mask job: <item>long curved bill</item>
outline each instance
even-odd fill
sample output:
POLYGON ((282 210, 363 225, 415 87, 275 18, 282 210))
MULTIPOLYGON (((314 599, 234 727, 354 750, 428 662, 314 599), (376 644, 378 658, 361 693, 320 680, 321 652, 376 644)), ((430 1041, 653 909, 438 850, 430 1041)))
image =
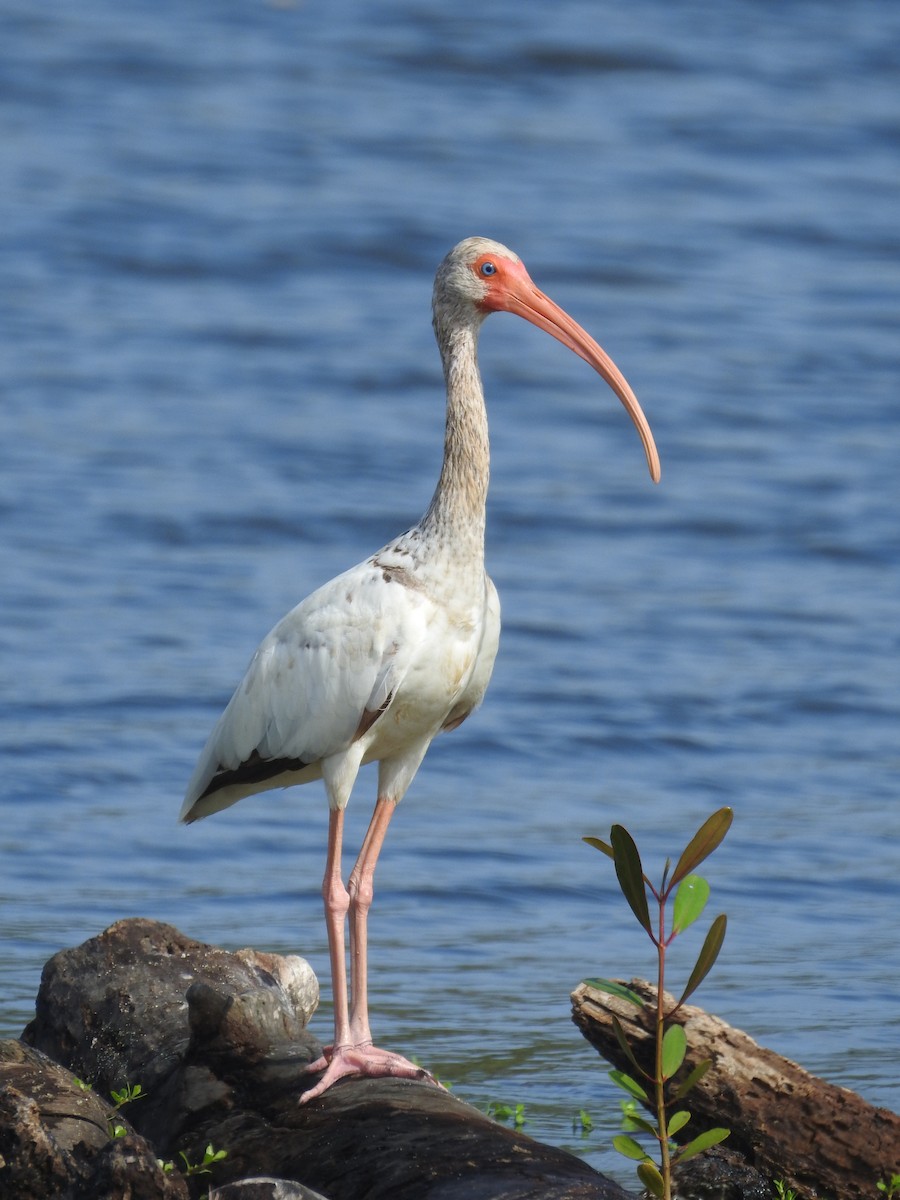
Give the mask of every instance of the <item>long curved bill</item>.
POLYGON ((613 361, 592 337, 552 300, 533 285, 526 274, 527 283, 523 279, 518 287, 508 289, 503 296, 505 310, 520 316, 551 335, 591 365, 601 376, 619 398, 632 420, 643 443, 651 478, 658 483, 661 476, 660 460, 650 426, 632 389, 613 361))

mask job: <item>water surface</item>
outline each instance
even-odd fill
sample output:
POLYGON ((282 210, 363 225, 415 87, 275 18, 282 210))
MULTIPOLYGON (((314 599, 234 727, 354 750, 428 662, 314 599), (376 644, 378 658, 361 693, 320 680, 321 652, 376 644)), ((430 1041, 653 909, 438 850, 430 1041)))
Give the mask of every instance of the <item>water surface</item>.
MULTIPOLYGON (((618 1096, 569 1019, 568 992, 587 974, 649 974, 653 963, 601 857, 579 840, 625 822, 657 872, 713 808, 734 806, 735 828, 709 865, 713 909, 730 915, 725 951, 697 1000, 758 1039, 873 1102, 898 1108, 898 508, 898 120, 896 75, 900 14, 889 6, 636 4, 624 9, 571 0, 552 6, 403 3, 272 6, 223 2, 211 13, 172 4, 35 6, 6 0, 0 67, 0 317, 3 329, 0 507, 3 690, 0 696, 0 1025, 15 1036, 29 1017, 44 960, 130 913, 165 919, 201 940, 304 953, 328 982, 319 894, 327 816, 319 786, 253 800, 187 830, 174 822, 197 752, 261 636, 298 599, 408 526, 427 505, 439 468, 444 401, 428 311, 434 266, 459 238, 478 232, 514 246, 538 283, 596 335, 631 380, 653 424, 664 464, 661 487, 649 484, 639 443, 616 401, 584 364, 522 322, 492 318, 481 339, 494 449, 488 560, 505 608, 502 650, 484 709, 432 749, 388 836, 372 921, 372 1011, 377 1038, 430 1065, 469 1101, 525 1103, 528 1133, 572 1148, 625 1182, 632 1173, 610 1150, 618 1096), (596 1121, 586 1140, 571 1131, 581 1107, 596 1121)), ((362 773, 350 811, 350 844, 362 836, 376 785, 371 768, 362 773)), ((675 956, 676 983, 700 939, 675 956)))

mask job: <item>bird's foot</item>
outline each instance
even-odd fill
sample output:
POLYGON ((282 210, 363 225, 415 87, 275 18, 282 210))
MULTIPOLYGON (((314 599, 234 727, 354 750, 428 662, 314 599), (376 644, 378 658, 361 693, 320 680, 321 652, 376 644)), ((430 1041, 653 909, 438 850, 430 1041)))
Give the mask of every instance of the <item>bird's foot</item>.
POLYGON ((327 1047, 323 1056, 307 1068, 308 1073, 324 1070, 324 1074, 317 1084, 300 1096, 300 1103, 304 1104, 323 1093, 340 1079, 349 1076, 410 1078, 434 1083, 438 1087, 442 1086, 428 1071, 397 1054, 377 1048, 370 1044, 354 1046, 327 1047))

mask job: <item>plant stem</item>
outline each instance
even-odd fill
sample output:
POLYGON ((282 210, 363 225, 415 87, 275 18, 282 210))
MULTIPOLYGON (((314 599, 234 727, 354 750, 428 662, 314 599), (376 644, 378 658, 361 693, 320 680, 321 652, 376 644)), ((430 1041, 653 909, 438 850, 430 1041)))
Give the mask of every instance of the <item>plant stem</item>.
POLYGON ((664 1023, 664 995, 666 940, 665 935, 665 892, 659 898, 659 927, 657 944, 658 956, 657 1006, 656 1015, 656 1046, 655 1094, 661 1158, 660 1163, 663 1182, 663 1200, 671 1200, 671 1170, 664 1089, 666 1084, 663 1075, 663 1042, 665 1030, 664 1023))

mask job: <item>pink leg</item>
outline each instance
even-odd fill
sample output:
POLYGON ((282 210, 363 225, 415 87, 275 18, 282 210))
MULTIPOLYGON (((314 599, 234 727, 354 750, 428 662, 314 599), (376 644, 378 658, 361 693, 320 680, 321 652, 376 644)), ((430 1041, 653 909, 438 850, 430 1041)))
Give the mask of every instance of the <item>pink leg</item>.
MULTIPOLYGON (((322 1080, 301 1097, 301 1104, 321 1094, 340 1078, 352 1075, 376 1077, 389 1076, 433 1080, 429 1073, 399 1055, 378 1049, 372 1045, 367 1008, 367 919, 372 900, 374 871, 389 823, 397 804, 393 801, 379 799, 349 884, 352 1002, 349 1018, 349 1036, 345 1039, 338 1034, 338 994, 333 951, 332 964, 335 1011, 335 1043, 322 1080)), ((341 916, 340 934, 341 946, 340 964, 342 977, 345 969, 343 951, 343 916, 341 916)), ((326 1060, 321 1060, 310 1069, 321 1069, 326 1060)), ((346 1020, 346 991, 343 995, 343 1013, 346 1020)), ((332 936, 329 924, 329 943, 332 936)))
POLYGON ((344 1045, 350 1043, 350 1026, 348 1014, 346 961, 344 931, 350 899, 341 877, 342 840, 344 817, 344 809, 335 809, 330 812, 326 869, 322 888, 324 902, 332 982, 334 1014, 334 1045, 344 1045))
MULTIPOLYGON (((331 809, 330 814, 326 866, 322 889, 326 922, 332 983, 334 1022, 334 1045, 325 1048, 323 1056, 308 1067, 309 1072, 325 1070, 332 1058, 334 1047, 350 1044, 350 1025, 348 1011, 346 962, 344 928, 349 905, 349 895, 341 879, 342 840, 344 816, 344 809, 331 809)), ((311 1096, 308 1091, 301 1098, 301 1104, 311 1096)))
POLYGON ((372 1041, 368 1018, 367 973, 367 922, 374 892, 374 872, 388 826, 397 805, 393 801, 378 799, 360 854, 349 879, 350 915, 351 990, 350 1032, 352 1044, 357 1047, 370 1046, 372 1041))

